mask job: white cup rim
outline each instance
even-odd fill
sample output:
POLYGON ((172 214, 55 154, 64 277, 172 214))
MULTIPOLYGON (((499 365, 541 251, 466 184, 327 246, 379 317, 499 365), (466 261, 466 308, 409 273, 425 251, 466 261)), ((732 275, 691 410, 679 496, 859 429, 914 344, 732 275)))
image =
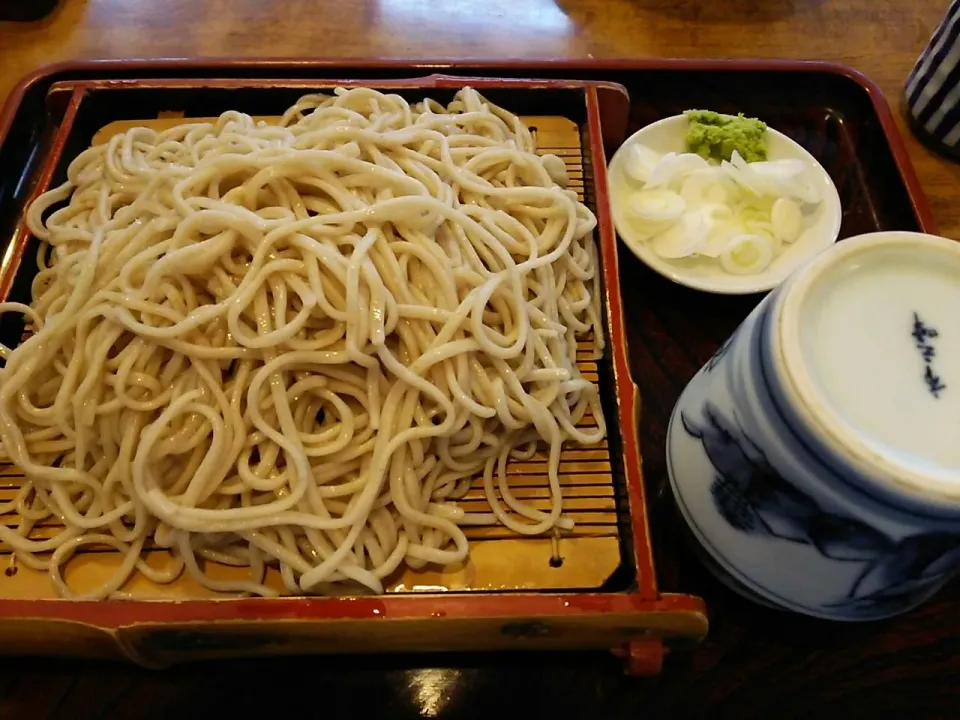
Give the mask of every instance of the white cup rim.
POLYGON ((775 313, 775 344, 774 361, 785 381, 786 391, 810 428, 840 456, 848 458, 889 489, 902 492, 923 501, 960 505, 960 483, 956 472, 943 467, 930 467, 922 470, 893 453, 881 451, 840 415, 828 400, 804 358, 801 336, 805 302, 819 279, 831 268, 856 256, 882 247, 889 249, 904 247, 916 252, 947 256, 954 261, 960 261, 960 242, 918 232, 891 231, 860 235, 843 241, 802 268, 785 285, 775 313))

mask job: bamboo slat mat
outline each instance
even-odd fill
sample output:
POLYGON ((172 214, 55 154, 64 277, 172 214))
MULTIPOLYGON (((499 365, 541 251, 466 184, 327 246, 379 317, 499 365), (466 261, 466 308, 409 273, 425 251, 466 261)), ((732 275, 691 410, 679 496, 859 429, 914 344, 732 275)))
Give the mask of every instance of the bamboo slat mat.
MULTIPOLYGON (((560 475, 565 514, 575 521, 573 530, 540 537, 520 537, 503 526, 471 527, 464 529, 470 541, 470 554, 464 565, 415 571, 403 568, 387 587, 390 592, 544 590, 599 588, 621 564, 614 483, 609 446, 605 443, 587 447, 568 445, 561 455, 560 475)), ((566 164, 572 188, 583 198, 584 180, 579 127, 565 117, 529 116, 523 118, 534 131, 540 153, 560 156, 566 164)), ((48 575, 17 564, 7 545, 0 544, 0 598, 55 598, 48 575)), ((510 486, 517 498, 543 510, 549 510, 549 497, 546 454, 540 453, 528 461, 509 464, 510 486)), ((67 566, 64 577, 77 592, 99 585, 118 567, 122 557, 112 550, 91 548, 78 553, 67 566)), ((159 586, 138 574, 122 589, 132 597, 172 599, 216 596, 184 574, 172 584, 159 586)), ((93 139, 94 145, 137 125, 163 129, 186 121, 178 113, 164 113, 154 120, 113 122, 100 130, 93 139)), ((0 503, 13 499, 24 477, 14 467, 0 465, 0 503)), ((578 365, 585 378, 599 382, 597 363, 592 358, 592 340, 586 337, 578 350, 578 365)), ((477 512, 490 511, 482 487, 473 487, 460 503, 465 510, 477 512)), ((147 562, 158 569, 172 560, 166 550, 148 550, 147 562)), ((222 578, 243 576, 243 569, 207 565, 209 574, 222 578)), ((40 538, 53 536, 59 527, 49 522, 37 526, 30 537, 40 538)), ((17 525, 18 517, 2 514, 0 521, 11 528, 17 525)), ((279 573, 271 571, 268 583, 280 588, 279 573)), ((587 416, 581 424, 594 427, 597 421, 587 416)))

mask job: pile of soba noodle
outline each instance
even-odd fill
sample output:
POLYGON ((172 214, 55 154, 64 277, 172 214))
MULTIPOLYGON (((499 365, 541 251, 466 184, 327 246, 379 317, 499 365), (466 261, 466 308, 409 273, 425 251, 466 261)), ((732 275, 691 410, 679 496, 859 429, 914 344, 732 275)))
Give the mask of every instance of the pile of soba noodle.
POLYGON ((23 313, 34 335, 4 356, 0 378, 0 435, 3 455, 26 475, 21 493, 0 512, 19 519, 16 529, 0 523, 0 538, 26 566, 48 570, 60 595, 81 596, 64 580, 64 568, 77 550, 106 546, 122 553, 123 564, 111 579, 82 597, 115 597, 136 571, 161 584, 186 572, 212 591, 274 595, 279 584, 266 586, 267 567, 279 568, 284 593, 342 592, 345 586, 378 592, 397 567, 458 563, 469 551, 462 525, 502 523, 518 533, 537 534, 572 524, 563 514, 557 466, 563 442, 596 443, 605 435, 596 386, 581 377, 575 364, 576 338, 599 328, 598 260, 592 234, 596 219, 569 188, 560 158, 537 156, 530 132, 519 119, 464 88, 447 108, 430 100, 411 106, 399 96, 352 89, 304 97, 273 125, 230 111, 212 123, 184 124, 161 132, 136 127, 84 152, 69 166, 67 183, 42 195, 29 210, 28 224, 42 244, 31 306, 6 302, 0 311, 23 313), (514 498, 504 475, 508 458, 531 458, 539 442, 548 446, 551 511, 542 512, 514 498), (493 513, 466 513, 456 502, 474 482, 482 484, 493 513), (147 564, 143 552, 154 547, 169 549, 174 561, 161 571, 147 564), (207 572, 211 562, 249 569, 226 581, 207 572), (59 524, 50 539, 30 539, 38 523, 59 524), (591 412, 600 427, 576 427, 591 412))

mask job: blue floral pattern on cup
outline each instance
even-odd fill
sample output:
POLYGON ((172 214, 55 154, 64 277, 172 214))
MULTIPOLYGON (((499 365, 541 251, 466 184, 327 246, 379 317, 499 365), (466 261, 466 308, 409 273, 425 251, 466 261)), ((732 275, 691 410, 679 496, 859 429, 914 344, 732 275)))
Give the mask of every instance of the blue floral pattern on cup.
POLYGON ((946 532, 920 533, 896 541, 860 520, 824 511, 817 502, 788 482, 771 466, 760 449, 738 426, 708 401, 701 412, 705 422, 699 423, 681 412, 681 421, 687 435, 701 442, 715 473, 710 490, 718 513, 737 531, 813 546, 823 556, 840 562, 859 563, 864 566, 845 596, 823 607, 881 615, 920 602, 943 583, 960 560, 960 534, 946 532))

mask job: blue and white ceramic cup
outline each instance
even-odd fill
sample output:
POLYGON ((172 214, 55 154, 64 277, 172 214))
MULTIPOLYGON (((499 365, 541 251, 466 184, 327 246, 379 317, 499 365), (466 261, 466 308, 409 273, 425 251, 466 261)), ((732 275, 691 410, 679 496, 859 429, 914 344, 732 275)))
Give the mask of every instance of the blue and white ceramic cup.
POLYGON ((679 508, 718 576, 743 594, 774 606, 828 619, 852 621, 878 619, 907 611, 931 597, 960 566, 960 243, 919 234, 898 232, 868 235, 843 241, 789 278, 780 288, 768 295, 682 393, 671 419, 667 442, 668 471, 679 508))

